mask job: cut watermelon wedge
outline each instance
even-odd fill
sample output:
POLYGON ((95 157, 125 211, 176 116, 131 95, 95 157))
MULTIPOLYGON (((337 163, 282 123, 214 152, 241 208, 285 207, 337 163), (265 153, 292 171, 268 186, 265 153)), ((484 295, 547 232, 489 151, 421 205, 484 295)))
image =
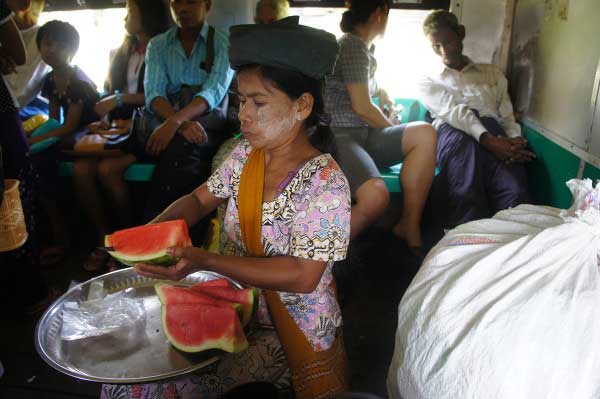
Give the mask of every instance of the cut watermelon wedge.
POLYGON ((247 325, 254 315, 258 306, 258 299, 259 291, 255 288, 250 288, 239 290, 229 287, 209 287, 196 285, 191 287, 192 289, 215 298, 241 304, 243 311, 242 325, 247 325))
POLYGON ((193 286, 194 287, 198 288, 207 287, 231 287, 231 285, 227 279, 225 278, 220 278, 218 279, 210 280, 198 283, 193 286))
POLYGON ((157 283, 154 287, 158 297, 162 305, 195 304, 202 304, 211 306, 232 308, 236 310, 241 322, 243 319, 243 308, 241 304, 225 300, 210 296, 201 292, 190 289, 191 288, 180 287, 165 283, 157 283))
POLYGON ((241 352, 249 346, 243 331, 237 312, 231 307, 217 307, 204 304, 163 304, 162 315, 163 327, 166 335, 171 344, 182 351, 192 353, 210 349, 220 349, 232 353, 241 352))
POLYGON ((170 247, 187 247, 192 245, 187 226, 184 220, 174 220, 165 222, 140 226, 118 231, 105 237, 105 245, 114 249, 108 253, 121 262, 128 265, 132 266, 138 263, 144 263, 164 266, 168 266, 176 263, 176 259, 166 253, 166 249, 170 247))

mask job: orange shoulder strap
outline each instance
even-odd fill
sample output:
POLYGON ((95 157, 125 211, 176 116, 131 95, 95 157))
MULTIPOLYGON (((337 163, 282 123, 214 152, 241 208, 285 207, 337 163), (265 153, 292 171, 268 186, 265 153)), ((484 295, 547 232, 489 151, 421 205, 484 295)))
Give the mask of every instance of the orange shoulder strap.
POLYGON ((265 160, 264 151, 257 149, 253 149, 245 165, 241 176, 238 197, 238 211, 242 238, 249 256, 257 257, 261 257, 265 256, 262 241, 262 210, 264 183, 265 165, 265 160))

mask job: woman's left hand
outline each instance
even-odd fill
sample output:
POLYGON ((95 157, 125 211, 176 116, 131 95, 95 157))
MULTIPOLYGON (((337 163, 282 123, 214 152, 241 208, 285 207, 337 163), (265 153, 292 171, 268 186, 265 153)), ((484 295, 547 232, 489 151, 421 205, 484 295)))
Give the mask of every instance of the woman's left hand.
POLYGON ((179 281, 195 271, 206 269, 203 266, 205 257, 208 252, 201 248, 193 247, 174 247, 168 249, 166 253, 178 260, 177 264, 169 267, 157 266, 142 264, 138 264, 134 267, 136 272, 144 276, 151 278, 179 281))

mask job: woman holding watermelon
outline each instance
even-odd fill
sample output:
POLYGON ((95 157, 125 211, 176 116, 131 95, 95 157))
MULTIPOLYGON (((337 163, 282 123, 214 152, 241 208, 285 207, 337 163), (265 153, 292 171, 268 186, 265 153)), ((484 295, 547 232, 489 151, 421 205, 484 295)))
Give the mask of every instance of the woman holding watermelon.
POLYGON ((195 271, 209 270, 228 276, 244 285, 262 288, 260 305, 255 320, 260 325, 272 328, 257 328, 248 351, 224 357, 215 369, 173 382, 143 387, 145 393, 150 389, 175 390, 179 397, 216 397, 239 385, 255 381, 270 382, 281 391, 292 387, 296 398, 331 397, 347 389, 347 362, 341 335, 341 313, 337 302, 331 269, 334 261, 345 259, 350 233, 350 194, 347 180, 330 154, 325 153, 330 132, 323 117, 322 78, 333 69, 338 49, 335 37, 328 33, 284 20, 271 25, 243 25, 230 29, 230 63, 237 71, 240 105, 239 117, 244 138, 218 170, 199 188, 176 201, 153 222, 181 219, 193 226, 224 202, 228 204, 224 227, 230 238, 237 243, 237 256, 217 255, 196 247, 170 248, 170 253, 180 261, 169 269, 140 264, 135 269, 145 276, 178 280, 195 271), (289 43, 295 43, 295 52, 288 51, 289 43))

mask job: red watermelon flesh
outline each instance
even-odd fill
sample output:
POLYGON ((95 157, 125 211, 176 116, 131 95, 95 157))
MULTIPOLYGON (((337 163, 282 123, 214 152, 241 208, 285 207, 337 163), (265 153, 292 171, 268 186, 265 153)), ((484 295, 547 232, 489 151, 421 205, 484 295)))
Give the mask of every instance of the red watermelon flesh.
POLYGON ((222 278, 218 279, 210 280, 198 283, 192 286, 192 288, 213 287, 231 287, 231 285, 228 280, 224 278, 222 278))
POLYGON ((198 352, 210 349, 220 349, 233 354, 245 350, 248 346, 237 312, 231 307, 217 307, 204 304, 168 304, 163 306, 162 313, 163 328, 168 339, 176 348, 186 352, 198 352))
POLYGON ((258 306, 258 290, 255 288, 250 288, 238 290, 230 287, 203 287, 196 285, 191 287, 192 289, 203 293, 212 297, 240 304, 242 305, 243 315, 242 323, 245 327, 252 318, 258 306))
POLYGON ((187 225, 183 219, 145 225, 117 231, 111 235, 105 237, 105 245, 114 249, 113 251, 108 251, 111 255, 123 263, 132 266, 138 263, 144 263, 167 266, 176 263, 176 259, 166 253, 166 249, 170 247, 187 247, 192 245, 188 232, 187 225))
POLYGON ((243 317, 243 310, 240 304, 212 297, 201 292, 196 291, 189 288, 175 286, 170 284, 162 283, 157 283, 154 287, 161 304, 166 305, 189 304, 201 304, 219 307, 226 307, 235 309, 239 314, 241 320, 243 317))

